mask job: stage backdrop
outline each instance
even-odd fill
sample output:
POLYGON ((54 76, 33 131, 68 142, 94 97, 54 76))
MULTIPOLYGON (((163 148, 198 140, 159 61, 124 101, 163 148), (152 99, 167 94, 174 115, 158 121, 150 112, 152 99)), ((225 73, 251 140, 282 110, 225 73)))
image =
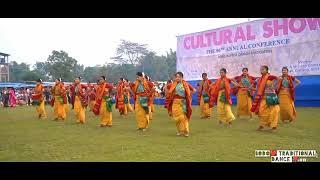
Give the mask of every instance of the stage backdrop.
MULTIPOLYGON (((290 74, 296 76, 302 80, 301 86, 297 88, 297 105, 310 106, 320 106, 320 88, 320 18, 273 18, 249 22, 207 31, 178 36, 177 41, 177 70, 183 72, 185 79, 195 86, 200 79, 203 72, 207 72, 210 79, 216 79, 219 75, 219 69, 226 68, 228 72, 228 77, 232 77, 240 75, 243 67, 249 67, 249 73, 253 76, 260 76, 259 70, 261 65, 268 65, 272 74, 277 75, 281 75, 281 67, 286 66, 289 68, 290 74)), ((193 104, 197 103, 194 95, 193 104)))

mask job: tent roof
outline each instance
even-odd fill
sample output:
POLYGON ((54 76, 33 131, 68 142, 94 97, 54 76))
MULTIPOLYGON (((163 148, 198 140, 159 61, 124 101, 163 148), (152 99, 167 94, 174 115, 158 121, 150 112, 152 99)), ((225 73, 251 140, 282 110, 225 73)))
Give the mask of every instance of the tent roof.
MULTIPOLYGON (((6 83, 0 83, 0 88, 10 87, 17 88, 22 88, 31 87, 35 87, 36 84, 32 84, 18 83, 4 82, 6 83)), ((44 86, 52 86, 52 84, 50 83, 43 83, 44 86)))
POLYGON ((3 56, 11 56, 8 54, 0 52, 0 55, 3 56))

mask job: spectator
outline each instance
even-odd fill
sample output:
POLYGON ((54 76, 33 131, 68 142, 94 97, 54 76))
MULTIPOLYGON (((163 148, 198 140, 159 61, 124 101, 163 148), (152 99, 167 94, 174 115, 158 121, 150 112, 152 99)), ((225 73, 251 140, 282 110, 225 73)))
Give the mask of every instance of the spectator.
POLYGON ((9 95, 10 107, 15 107, 17 103, 17 100, 14 88, 12 88, 14 87, 10 88, 9 95))
POLYGON ((23 93, 24 100, 26 103, 26 105, 30 105, 28 103, 29 99, 28 98, 28 94, 27 89, 23 89, 25 90, 22 90, 22 95, 23 93))
POLYGON ((3 93, 1 89, 0 94, 0 107, 3 107, 4 103, 3 105, 3 93))
POLYGON ((5 107, 9 107, 9 93, 6 87, 3 91, 3 106, 5 107))
POLYGON ((50 94, 49 87, 47 87, 47 89, 46 87, 44 91, 45 99, 46 99, 45 102, 47 104, 49 104, 50 100, 50 94))
POLYGON ((32 91, 29 89, 26 90, 27 94, 26 92, 27 100, 27 105, 31 105, 31 103, 32 91))

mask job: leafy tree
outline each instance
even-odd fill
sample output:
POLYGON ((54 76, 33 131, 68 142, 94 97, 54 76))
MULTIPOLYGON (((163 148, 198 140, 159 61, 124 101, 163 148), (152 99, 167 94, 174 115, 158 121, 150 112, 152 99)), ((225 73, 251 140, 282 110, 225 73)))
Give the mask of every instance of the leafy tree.
POLYGON ((166 58, 165 56, 158 56, 153 52, 151 52, 145 56, 142 60, 141 64, 142 68, 141 69, 149 76, 153 79, 156 80, 164 80, 168 79, 168 67, 167 63, 166 58))
POLYGON ((65 51, 54 51, 56 50, 52 51, 52 55, 49 56, 46 62, 46 66, 49 76, 51 76, 53 81, 56 78, 63 78, 63 81, 73 81, 74 77, 77 76, 77 60, 76 60, 68 55, 65 51))
POLYGON ((99 67, 95 66, 93 67, 86 67, 83 72, 83 80, 88 82, 89 81, 94 83, 97 81, 97 77, 98 75, 97 74, 99 67))
POLYGON ((29 65, 28 65, 25 63, 18 64, 16 61, 12 61, 9 66, 9 70, 10 82, 18 82, 23 81, 23 77, 24 77, 26 73, 30 72, 30 70, 29 65))
POLYGON ((121 67, 121 71, 124 72, 121 77, 125 78, 131 81, 135 80, 136 79, 136 75, 137 69, 134 65, 130 64, 122 64, 121 67))
POLYGON ((44 76, 36 70, 31 71, 30 69, 30 65, 26 64, 27 63, 22 63, 20 64, 13 60, 9 66, 10 70, 10 82, 14 82, 31 81, 35 81, 40 78, 43 79, 44 79, 44 76))
POLYGON ((169 52, 167 52, 166 59, 168 66, 168 74, 169 78, 172 74, 176 73, 176 59, 177 61, 176 55, 176 51, 172 51, 172 50, 171 48, 169 52))
POLYGON ((146 44, 142 44, 131 42, 132 41, 121 40, 121 42, 116 51, 116 56, 111 58, 111 59, 120 64, 132 64, 136 65, 140 62, 141 58, 149 52, 149 51, 146 44))
POLYGON ((82 65, 76 64, 74 70, 75 77, 79 77, 79 76, 83 78, 84 72, 84 65, 82 65))
POLYGON ((44 62, 36 62, 33 67, 34 67, 34 73, 36 73, 40 76, 43 81, 47 81, 49 80, 49 76, 47 70, 47 64, 44 62))
POLYGON ((22 76, 21 80, 26 81, 36 81, 36 80, 41 78, 42 79, 44 78, 39 74, 34 71, 29 71, 27 72, 22 76))

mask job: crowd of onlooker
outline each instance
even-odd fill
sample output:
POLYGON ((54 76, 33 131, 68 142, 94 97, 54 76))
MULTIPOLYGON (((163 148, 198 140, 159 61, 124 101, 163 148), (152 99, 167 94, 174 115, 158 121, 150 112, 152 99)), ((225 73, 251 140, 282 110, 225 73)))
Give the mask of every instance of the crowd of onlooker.
MULTIPOLYGON (((32 96, 34 89, 35 88, 15 88, 17 89, 11 88, 4 88, 0 89, 0 107, 12 107, 24 105, 28 105, 27 106, 32 104, 32 96)), ((45 99, 46 104, 49 104, 50 100, 51 100, 50 87, 46 87, 44 91, 45 99)))

